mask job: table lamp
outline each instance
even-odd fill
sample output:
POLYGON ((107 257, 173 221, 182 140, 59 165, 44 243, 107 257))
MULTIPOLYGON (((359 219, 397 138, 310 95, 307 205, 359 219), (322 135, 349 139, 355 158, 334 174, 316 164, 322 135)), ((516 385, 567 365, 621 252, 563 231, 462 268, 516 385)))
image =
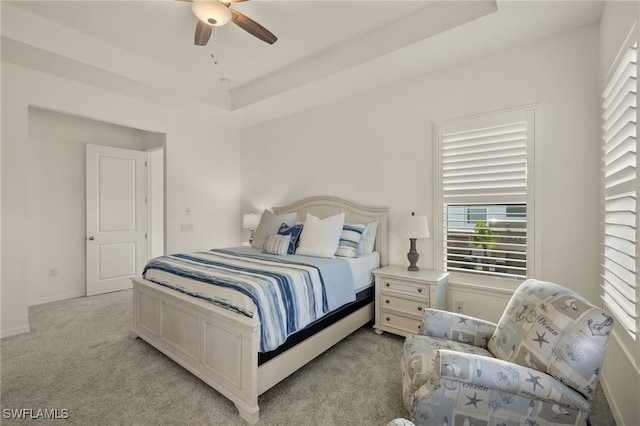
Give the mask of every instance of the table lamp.
POLYGON ((418 271, 419 269, 417 265, 419 254, 416 249, 416 240, 419 238, 429 238, 430 234, 429 230, 428 219, 426 215, 418 215, 417 217, 413 211, 410 216, 402 216, 399 220, 399 234, 404 237, 409 238, 410 242, 410 250, 407 255, 410 264, 408 268, 409 271, 418 271))
POLYGON ((250 229, 250 235, 249 244, 251 244, 254 238, 255 231, 260 221, 261 215, 255 213, 243 214, 243 229, 250 229))

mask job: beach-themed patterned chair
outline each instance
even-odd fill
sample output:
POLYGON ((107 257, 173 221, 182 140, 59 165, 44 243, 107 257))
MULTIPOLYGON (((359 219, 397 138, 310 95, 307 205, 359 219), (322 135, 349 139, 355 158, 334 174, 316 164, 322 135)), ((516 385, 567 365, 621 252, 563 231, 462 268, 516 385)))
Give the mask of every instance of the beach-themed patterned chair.
POLYGON ((529 279, 520 285, 512 297, 498 324, 471 317, 433 309, 425 311, 421 335, 408 335, 405 341, 401 363, 403 380, 403 400, 415 425, 588 425, 588 414, 613 324, 611 316, 574 292, 557 284, 529 279))

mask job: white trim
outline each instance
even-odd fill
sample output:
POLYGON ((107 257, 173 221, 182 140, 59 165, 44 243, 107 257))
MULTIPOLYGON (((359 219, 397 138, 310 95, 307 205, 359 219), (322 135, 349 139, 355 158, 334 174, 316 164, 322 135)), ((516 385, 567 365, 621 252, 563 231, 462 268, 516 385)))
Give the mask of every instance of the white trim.
POLYGON ((618 344, 621 350, 625 355, 628 359, 633 368, 638 376, 640 376, 640 366, 637 361, 637 356, 633 353, 633 349, 630 349, 623 336, 627 332, 624 329, 621 335, 618 331, 615 326, 612 332, 613 337, 618 344))
POLYGON ((0 339, 2 339, 13 336, 21 334, 23 334, 31 332, 30 327, 28 324, 26 325, 6 330, 2 330, 0 333, 0 339))
POLYGON ((51 296, 32 300, 29 302, 29 306, 35 306, 54 302, 71 299, 86 296, 86 292, 84 291, 77 291, 60 295, 51 296))
POLYGON ((617 424, 623 425, 622 416, 619 408, 615 400, 614 395, 608 382, 606 375, 602 374, 600 378, 599 382, 602 388, 612 413, 617 424))
POLYGON ((533 216, 528 223, 528 232, 532 237, 527 239, 529 246, 527 256, 529 267, 528 273, 531 275, 527 278, 533 278, 540 279, 542 276, 542 244, 541 226, 538 226, 542 214, 543 198, 541 192, 540 177, 543 176, 542 161, 537 160, 543 158, 542 154, 542 104, 538 103, 530 106, 534 115, 534 124, 533 128, 534 132, 530 147, 533 154, 530 158, 533 163, 533 167, 530 162, 528 165, 534 174, 533 178, 528 182, 529 186, 528 191, 528 200, 529 206, 533 205, 533 216))
POLYGON ((146 215, 147 219, 146 226, 146 241, 147 251, 145 261, 151 258, 153 253, 154 237, 154 232, 152 232, 153 218, 152 204, 154 203, 154 180, 152 176, 152 171, 154 164, 152 154, 157 151, 162 151, 162 160, 160 165, 162 168, 162 222, 161 226, 162 232, 162 254, 166 253, 167 236, 166 229, 166 197, 166 151, 164 145, 162 146, 153 148, 146 151, 146 165, 145 169, 146 177, 146 215))
POLYGON ((607 82, 611 77, 612 72, 613 73, 624 56, 629 48, 639 41, 638 38, 639 38, 636 34, 637 20, 632 26, 620 47, 606 74, 606 78, 607 82))
POLYGON ((488 285, 474 283, 474 284, 462 282, 453 282, 449 280, 447 283, 447 291, 458 291, 470 294, 476 294, 509 300, 510 300, 515 290, 512 288, 506 288, 488 285))

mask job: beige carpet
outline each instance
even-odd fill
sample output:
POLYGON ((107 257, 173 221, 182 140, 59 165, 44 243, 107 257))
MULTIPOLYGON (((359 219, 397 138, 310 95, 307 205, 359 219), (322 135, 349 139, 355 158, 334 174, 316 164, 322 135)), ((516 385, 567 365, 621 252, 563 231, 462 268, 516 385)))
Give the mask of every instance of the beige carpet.
MULTIPOLYGON (((32 307, 30 311, 31 333, 3 339, 0 347, 1 373, 0 423, 4 425, 25 424, 34 421, 5 419, 6 409, 32 409, 32 414, 38 416, 38 409, 57 410, 57 415, 68 419, 46 420, 45 424, 84 425, 244 425, 232 403, 141 340, 129 336, 132 312, 131 290, 97 296, 70 300, 32 307)), ((399 365, 399 358, 403 339, 389 334, 377 336, 369 326, 359 330, 260 397, 260 425, 384 425, 394 418, 408 415, 402 404, 399 365)), ((605 399, 599 397, 592 411, 593 426, 613 425, 613 420, 605 399)))

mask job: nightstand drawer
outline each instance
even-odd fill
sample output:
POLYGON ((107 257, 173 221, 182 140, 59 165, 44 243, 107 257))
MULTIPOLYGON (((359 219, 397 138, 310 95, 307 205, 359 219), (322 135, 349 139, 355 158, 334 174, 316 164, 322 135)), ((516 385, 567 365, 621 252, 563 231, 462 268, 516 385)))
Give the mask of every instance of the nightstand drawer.
POLYGON ((420 319, 408 317, 389 312, 383 310, 381 314, 381 325, 387 327, 391 327, 412 334, 418 333, 422 327, 422 320, 420 319))
POLYGON ((413 297, 420 297, 429 299, 429 284, 417 284, 414 282, 406 282, 399 280, 382 277, 381 282, 381 291, 391 291, 404 294, 413 297))
POLYGON ((418 300, 399 297, 388 293, 382 292, 380 302, 383 310, 390 309, 417 316, 421 318, 424 312, 424 310, 429 308, 429 299, 424 299, 418 300))

